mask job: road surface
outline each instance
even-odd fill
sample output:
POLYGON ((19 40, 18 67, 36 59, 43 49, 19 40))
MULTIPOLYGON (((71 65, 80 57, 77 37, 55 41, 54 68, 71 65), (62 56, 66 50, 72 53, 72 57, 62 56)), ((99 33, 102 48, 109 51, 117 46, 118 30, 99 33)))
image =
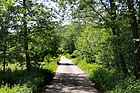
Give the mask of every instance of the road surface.
POLYGON ((46 86, 46 89, 44 89, 43 93, 100 93, 99 91, 94 88, 94 84, 91 82, 84 72, 75 65, 73 64, 71 60, 68 59, 64 56, 62 56, 60 61, 60 65, 58 65, 55 76, 52 81, 51 84, 46 86))

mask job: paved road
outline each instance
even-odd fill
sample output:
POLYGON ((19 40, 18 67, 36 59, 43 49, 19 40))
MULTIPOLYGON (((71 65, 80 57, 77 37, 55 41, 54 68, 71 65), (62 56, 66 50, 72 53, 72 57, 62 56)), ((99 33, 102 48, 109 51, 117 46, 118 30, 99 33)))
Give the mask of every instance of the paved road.
POLYGON ((60 61, 60 65, 57 68, 55 76, 50 85, 46 86, 46 88, 43 93, 101 93, 99 92, 95 89, 93 84, 89 79, 84 72, 75 65, 72 62, 72 61, 63 56, 62 56, 60 61))

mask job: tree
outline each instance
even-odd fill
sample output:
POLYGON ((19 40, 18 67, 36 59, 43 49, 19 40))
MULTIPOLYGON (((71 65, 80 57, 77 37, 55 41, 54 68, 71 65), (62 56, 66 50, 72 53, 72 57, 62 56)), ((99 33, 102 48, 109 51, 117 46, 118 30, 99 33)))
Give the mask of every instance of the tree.
POLYGON ((30 71, 30 67, 31 69, 30 64, 30 60, 28 46, 28 34, 27 23, 27 19, 26 21, 27 17, 27 11, 26 13, 27 9, 26 1, 28 0, 23 0, 23 8, 24 8, 23 12, 24 10, 23 15, 23 23, 24 37, 24 46, 25 56, 26 66, 28 71, 30 71))
POLYGON ((56 26, 57 28, 56 22, 53 22, 52 19, 52 10, 47 7, 42 3, 38 3, 32 0, 23 0, 23 9, 24 7, 22 14, 23 12, 23 19, 22 17, 23 26, 21 32, 22 34, 23 32, 23 39, 25 54, 26 55, 25 58, 26 62, 27 70, 30 70, 30 61, 43 61, 44 57, 48 54, 53 50, 51 46, 50 45, 52 41, 53 33, 52 29, 53 30, 56 26))
MULTIPOLYGON (((4 64, 7 62, 18 62, 22 63, 22 62, 26 61, 26 67, 28 71, 31 69, 30 61, 39 61, 40 58, 42 62, 43 60, 46 55, 50 53, 50 54, 54 55, 57 48, 53 46, 54 42, 53 44, 54 41, 57 46, 57 42, 55 42, 56 33, 54 30, 54 28, 58 26, 57 24, 58 23, 51 20, 53 20, 52 18, 53 16, 52 9, 48 8, 49 7, 42 3, 41 2, 39 3, 33 0, 18 0, 20 1, 14 0, 3 0, 3 2, 0 2, 0 3, 2 6, 0 8, 1 12, 0 13, 0 33, 1 39, 0 44, 1 46, 0 51, 1 60, 4 64), (35 56, 39 55, 38 56, 40 56, 38 58, 34 57, 37 59, 31 59, 35 56), (53 54, 52 52, 53 50, 53 54)), ((5 65, 4 65, 4 69, 5 69, 5 65)))
POLYGON ((5 69, 8 57, 8 54, 7 54, 9 50, 8 50, 11 46, 9 45, 11 41, 10 39, 11 35, 9 34, 11 34, 10 30, 13 29, 14 17, 13 19, 12 12, 13 14, 12 9, 13 9, 12 2, 11 0, 10 0, 6 1, 4 0, 1 2, 0 3, 2 6, 0 8, 0 12, 1 10, 0 15, 0 36, 1 34, 0 41, 1 39, 0 44, 0 51, 2 51, 0 54, 0 55, 3 59, 0 60, 3 62, 3 71, 5 71, 5 69))
POLYGON ((64 52, 68 53, 72 54, 74 50, 76 50, 75 44, 76 40, 76 37, 78 37, 80 33, 80 31, 82 27, 75 22, 71 23, 70 25, 66 25, 62 27, 60 27, 59 31, 58 29, 61 40, 60 49, 62 52, 66 51, 64 52))
MULTIPOLYGON (((117 69, 122 69, 125 74, 128 74, 128 72, 124 58, 124 54, 123 56, 122 51, 120 44, 121 46, 121 41, 118 39, 116 38, 119 38, 121 33, 120 32, 119 25, 118 25, 120 20, 117 19, 120 14, 119 13, 119 9, 116 8, 118 8, 116 4, 114 3, 118 1, 112 0, 107 1, 99 0, 95 0, 97 1, 91 0, 81 0, 77 2, 72 0, 72 1, 70 0, 66 0, 68 1, 62 1, 66 4, 69 4, 66 2, 70 2, 71 5, 69 6, 76 6, 75 11, 73 11, 73 15, 72 15, 75 20, 81 22, 83 25, 83 23, 90 24, 95 23, 100 25, 97 26, 111 28, 113 37, 115 39, 111 39, 113 40, 114 43, 111 44, 115 47, 114 50, 115 54, 116 52, 115 58, 116 58, 115 62, 117 69), (118 41, 116 42, 114 42, 114 41, 118 41), (75 3, 72 3, 73 2, 75 3)), ((121 8, 120 6, 119 8, 121 8)))
POLYGON ((137 13, 136 15, 136 11, 134 7, 134 1, 132 0, 127 0, 127 4, 129 11, 130 22, 131 26, 133 39, 134 47, 134 56, 135 54, 134 61, 134 75, 137 77, 135 78, 140 78, 140 41, 139 36, 138 25, 136 17, 137 13))

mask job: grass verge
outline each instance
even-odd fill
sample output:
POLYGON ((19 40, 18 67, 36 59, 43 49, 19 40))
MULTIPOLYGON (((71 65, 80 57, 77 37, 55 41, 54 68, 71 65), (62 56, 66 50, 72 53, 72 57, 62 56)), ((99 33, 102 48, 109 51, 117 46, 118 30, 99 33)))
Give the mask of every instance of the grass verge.
POLYGON ((10 67, 8 70, 7 68, 5 72, 4 73, 1 69, 0 72, 0 93, 37 93, 41 90, 44 85, 49 84, 49 83, 52 79, 54 75, 55 69, 56 71, 57 63, 58 59, 55 59, 50 62, 51 63, 46 63, 45 65, 40 68, 41 67, 37 68, 33 68, 29 73, 27 70, 16 69, 14 70, 12 69, 11 71, 10 67))
POLYGON ((72 61, 79 66, 82 70, 86 72, 86 74, 90 77, 91 81, 95 83, 96 87, 97 87, 102 91, 105 93, 140 93, 140 80, 135 80, 135 78, 131 76, 127 77, 124 76, 113 69, 108 70, 110 69, 105 68, 102 66, 95 63, 91 64, 88 63, 83 60, 80 60, 76 58, 72 61))

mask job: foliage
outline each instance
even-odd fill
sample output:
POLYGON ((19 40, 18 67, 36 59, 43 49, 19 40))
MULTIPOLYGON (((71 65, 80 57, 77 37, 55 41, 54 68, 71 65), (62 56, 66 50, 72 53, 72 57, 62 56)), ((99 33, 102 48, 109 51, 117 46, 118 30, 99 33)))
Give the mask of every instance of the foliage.
POLYGON ((110 60, 105 60, 105 58, 109 58, 108 56, 112 55, 111 46, 109 43, 108 39, 110 38, 109 31, 108 31, 105 29, 96 28, 96 25, 92 24, 94 25, 87 25, 83 30, 83 32, 81 32, 79 37, 77 37, 76 44, 76 48, 78 52, 79 50, 80 55, 82 55, 81 57, 88 62, 92 62, 96 61, 97 63, 101 63, 105 64, 103 63, 110 60))
POLYGON ((0 81, 0 85, 1 87, 0 92, 9 93, 21 93, 36 92, 43 86, 45 82, 49 82, 52 78, 57 66, 56 61, 52 57, 57 56, 57 51, 59 44, 59 37, 54 29, 58 26, 57 22, 52 20, 52 14, 53 14, 51 9, 43 3, 33 0, 1 0, 0 3, 0 77, 1 75, 0 81), (31 65, 31 71, 27 72, 25 67, 29 67, 26 65, 31 65), (45 56, 51 56, 46 60, 48 61, 49 59, 50 63, 49 65, 47 62, 43 62, 41 61, 46 61, 45 56), (37 66, 35 65, 40 65, 41 63, 41 66, 37 66), (26 61, 27 63, 24 62, 26 61))
MULTIPOLYGON (((0 81, 1 89, 0 87, 0 92, 5 93, 16 93, 14 92, 19 93, 34 93, 32 92, 36 93, 41 90, 41 89, 45 84, 49 84, 49 83, 53 77, 57 66, 56 61, 58 61, 58 59, 54 59, 56 60, 50 60, 52 61, 48 64, 49 63, 41 64, 43 65, 39 67, 41 68, 32 68, 32 71, 30 72, 26 71, 28 70, 23 70, 21 69, 20 71, 20 68, 11 70, 10 68, 8 69, 4 72, 1 70, 0 73, 1 76, 0 81)), ((14 66, 9 65, 12 67, 14 66)))
MULTIPOLYGON (((49 59, 49 63, 48 64, 43 66, 43 69, 49 69, 53 74, 55 72, 57 67, 57 63, 60 59, 60 57, 50 57, 49 59)), ((47 60, 48 62, 48 59, 47 60)))
POLYGON ((37 1, 31 0, 25 0, 25 4, 24 5, 24 0, 16 1, 18 0, 2 0, 0 3, 1 7, 0 8, 0 40, 0 62, 4 63, 3 64, 3 70, 8 62, 9 63, 20 62, 22 65, 28 58, 29 64, 31 60, 32 61, 38 62, 39 61, 43 61, 44 57, 49 54, 53 56, 57 53, 58 46, 59 42, 59 36, 55 34, 57 33, 54 29, 55 27, 56 29, 58 25, 57 22, 52 20, 53 15, 52 14, 53 11, 51 10, 41 2, 39 4, 37 1), (56 39, 57 37, 57 41, 56 39))
POLYGON ((95 86, 100 89, 106 93, 139 93, 140 87, 139 88, 140 83, 139 80, 135 80, 132 76, 128 77, 125 77, 117 72, 113 69, 110 70, 103 67, 103 66, 93 63, 95 64, 86 63, 85 61, 77 59, 72 60, 82 69, 83 69, 93 82, 94 84, 95 82, 95 86))
POLYGON ((2 93, 32 93, 32 90, 25 85, 21 86, 19 85, 14 85, 12 88, 8 87, 7 83, 4 87, 4 85, 1 86, 0 91, 2 93))
POLYGON ((140 56, 140 42, 139 38, 140 20, 140 1, 128 0, 125 1, 121 0, 111 0, 107 1, 103 0, 55 0, 52 1, 59 3, 54 7, 58 9, 50 8, 48 3, 47 7, 46 4, 53 0, 46 0, 46 3, 42 0, 1 0, 0 3, 0 65, 0 69, 3 68, 3 71, 0 71, 0 83, 4 82, 5 87, 1 86, 4 91, 9 90, 9 86, 14 89, 14 84, 21 83, 16 87, 20 87, 26 90, 26 88, 37 90, 38 86, 41 86, 43 79, 48 76, 41 76, 45 73, 51 73, 55 71, 57 65, 55 63, 58 59, 54 58, 61 54, 66 54, 70 58, 76 57, 85 62, 77 62, 81 67, 87 71, 89 76, 94 76, 90 78, 92 78, 102 90, 109 90, 113 89, 112 92, 117 92, 121 91, 126 92, 139 92, 139 87, 134 87, 140 84, 138 82, 135 78, 140 79, 140 56), (34 67, 30 66, 33 63, 37 63, 41 62, 40 69, 34 69, 34 67), (25 70, 25 63, 27 69, 29 68, 32 70, 31 77, 28 77, 29 72, 25 70), (14 63, 13 68, 16 67, 16 69, 7 69, 9 63, 14 63), (63 24, 62 20, 66 21, 67 17, 71 23, 68 25, 63 24), (53 19, 58 16, 62 18, 57 18, 62 23, 60 24, 53 19), (16 78, 20 79, 24 77, 27 85, 21 81, 16 78), (132 76, 129 78, 122 79, 123 75, 128 76, 132 76), (45 72, 47 68, 51 72, 45 72), (45 63, 46 65, 41 61, 46 61, 45 63), (16 65, 17 61, 20 65, 16 65), (27 81, 27 79, 31 80, 33 81, 27 81), (68 55, 72 53, 72 56, 68 55), (115 82, 112 82, 114 78, 115 82), (32 87, 28 87, 29 84, 32 87), (51 62, 54 61, 54 63, 51 62), (122 88, 119 87, 122 86, 122 88))
MULTIPOLYGON (((107 28, 102 28, 95 24, 91 24, 85 25, 78 24, 79 28, 81 25, 81 30, 80 28, 79 31, 74 42, 75 46, 75 49, 71 55, 67 53, 64 54, 69 58, 75 57, 81 61, 76 61, 75 65, 76 64, 78 64, 81 68, 82 69, 87 72, 93 82, 102 90, 107 92, 107 90, 111 91, 115 91, 114 89, 123 81, 125 84, 125 77, 123 77, 128 75, 129 74, 123 72, 122 64, 121 63, 122 61, 123 60, 118 58, 118 54, 121 52, 124 58, 123 62, 125 62, 127 68, 130 74, 133 77, 133 65, 132 60, 131 58, 133 57, 132 52, 133 52, 132 45, 132 40, 131 42, 132 37, 129 35, 131 34, 127 28, 123 29, 121 28, 117 30, 120 31, 120 35, 119 33, 118 36, 113 36, 111 30, 107 28), (83 26, 85 27, 82 28, 82 25, 83 26), (119 47, 118 45, 119 43, 119 47)), ((123 27, 127 27, 127 25, 122 23, 121 23, 123 27)), ((65 29, 66 32, 65 33, 69 32, 70 30, 65 29)), ((137 84, 134 79, 133 83, 136 84, 137 84)), ((138 91, 138 87, 137 86, 136 91, 138 91)), ((129 87, 131 86, 127 85, 125 86, 129 87)), ((131 77, 128 79, 132 79, 131 77)), ((126 88, 123 89, 126 90, 126 88)))
POLYGON ((72 54, 75 49, 76 49, 75 45, 76 37, 79 36, 80 31, 78 31, 82 29, 82 26, 80 26, 76 23, 74 22, 69 25, 66 25, 62 27, 61 27, 58 29, 59 33, 58 33, 60 36, 61 40, 59 50, 63 53, 65 54, 68 53, 72 54))
MULTIPOLYGON (((61 38, 70 38, 65 36, 65 34, 66 34, 70 33, 76 36, 73 37, 74 41, 73 43, 75 47, 76 48, 72 50, 73 56, 73 57, 77 57, 80 59, 82 59, 89 63, 96 63, 101 64, 107 67, 108 68, 112 68, 119 69, 120 73, 121 72, 125 71, 121 68, 123 68, 123 62, 126 66, 126 67, 129 71, 131 74, 133 71, 133 69, 132 64, 133 64, 132 60, 133 55, 132 54, 133 51, 132 46, 132 40, 131 42, 132 37, 128 36, 130 35, 130 32, 126 31, 129 29, 123 29, 118 30, 122 33, 117 36, 113 36, 111 30, 107 28, 102 28, 100 27, 96 24, 91 24, 85 25, 77 24, 78 30, 80 32, 73 32, 68 29, 61 29, 65 31, 64 33, 60 33, 64 36, 61 36, 61 38), (120 54, 123 55, 121 59, 120 54), (126 48, 127 46, 127 50, 126 48)), ((62 49, 64 52, 61 53, 67 54, 69 50, 68 48, 66 49, 67 44, 66 44, 62 39, 61 44, 59 49, 62 49), (64 45, 66 45, 65 46, 61 46, 64 45), (64 47, 66 48, 64 49, 63 47, 64 47)), ((68 39, 68 43, 70 41, 71 43, 71 39, 68 39)), ((127 74, 129 73, 124 73, 127 74)))
MULTIPOLYGON (((94 55, 95 52, 91 53, 89 53, 89 51, 94 51, 90 48, 89 50, 88 49, 90 45, 88 45, 87 42, 90 44, 89 41, 86 41, 91 39, 81 38, 79 41, 84 42, 86 43, 84 48, 77 53, 79 54, 83 54, 81 58, 89 62, 93 61, 94 60, 99 62, 97 63, 102 63, 106 65, 108 66, 106 67, 112 67, 116 69, 122 73, 129 74, 133 74, 138 80, 140 77, 140 73, 139 75, 140 69, 140 62, 139 64, 140 58, 140 51, 139 44, 140 46, 139 35, 139 24, 140 18, 139 14, 140 8, 140 1, 128 0, 125 1, 121 0, 120 1, 112 0, 107 1, 101 0, 78 0, 80 1, 72 0, 60 0, 57 2, 61 5, 59 7, 64 9, 67 14, 72 14, 69 16, 73 19, 71 20, 74 21, 78 24, 86 26, 88 25, 95 24, 100 28, 106 28, 110 32, 110 36, 109 38, 105 36, 108 45, 107 46, 108 49, 105 51, 108 53, 105 53, 103 47, 102 48, 100 47, 107 44, 97 43, 96 42, 100 42, 100 39, 95 41, 91 44, 91 46, 94 42, 102 49, 96 52, 99 52, 94 55), (88 50, 88 51, 87 53, 83 53, 84 50, 88 50), (69 13, 66 12, 70 9, 69 13), (101 60, 101 59, 105 59, 105 63, 104 60, 101 60), (100 45, 99 46, 98 44, 102 44, 100 45), (81 40, 81 39, 83 39, 85 40, 81 40), (107 57, 104 56, 107 55, 107 57)), ((92 35, 93 36, 92 38, 98 39, 98 36, 103 35, 100 33, 96 36, 95 37, 96 33, 95 31, 92 35)), ((83 36, 87 36, 86 32, 85 34, 84 32, 83 36)), ((91 33, 87 31, 88 33, 89 37, 91 33)), ((95 46, 98 49, 95 49, 95 50, 99 49, 95 46)), ((78 30, 81 31, 81 30, 82 29, 78 30)))
POLYGON ((115 92, 120 93, 139 93, 140 91, 140 86, 139 88, 140 84, 140 81, 139 80, 135 80, 135 79, 131 77, 128 77, 123 80, 120 80, 119 84, 118 82, 117 84, 113 90, 111 91, 107 91, 107 93, 117 93, 115 92))

